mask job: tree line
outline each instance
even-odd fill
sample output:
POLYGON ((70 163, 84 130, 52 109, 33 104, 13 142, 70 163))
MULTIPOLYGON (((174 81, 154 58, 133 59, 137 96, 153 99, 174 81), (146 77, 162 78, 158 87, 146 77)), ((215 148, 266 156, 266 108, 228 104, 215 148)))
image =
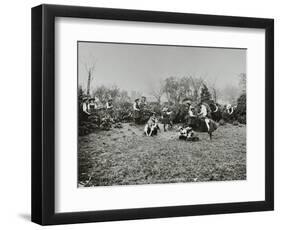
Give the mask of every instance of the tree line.
MULTIPOLYGON (((187 98, 196 104, 202 100, 212 100, 217 103, 221 99, 227 99, 225 100, 232 104, 237 104, 237 99, 238 91, 241 93, 239 95, 246 94, 246 74, 242 73, 239 76, 240 79, 239 84, 239 90, 234 87, 227 86, 225 89, 226 92, 222 93, 223 90, 217 88, 214 83, 207 83, 204 79, 200 78, 196 78, 191 76, 187 77, 178 77, 172 76, 160 81, 158 85, 151 89, 149 95, 154 98, 153 102, 155 103, 162 104, 163 102, 167 102, 174 105, 179 105, 183 99, 187 98)), ((144 96, 140 93, 135 91, 130 94, 127 90, 122 90, 115 85, 108 87, 102 85, 97 87, 90 92, 88 86, 86 91, 79 87, 79 98, 87 96, 90 97, 96 97, 101 103, 105 103, 110 98, 112 98, 116 104, 127 102, 129 103, 134 101, 138 97, 144 96)))

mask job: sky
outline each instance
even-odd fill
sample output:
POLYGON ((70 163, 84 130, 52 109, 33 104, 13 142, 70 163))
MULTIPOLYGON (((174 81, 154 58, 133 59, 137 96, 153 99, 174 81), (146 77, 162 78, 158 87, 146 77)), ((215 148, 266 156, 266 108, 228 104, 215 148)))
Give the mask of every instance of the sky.
POLYGON ((191 76, 204 78, 208 82, 214 84, 220 89, 230 86, 238 87, 239 77, 239 73, 246 73, 246 49, 217 48, 203 47, 172 46, 112 43, 82 42, 78 42, 78 83, 84 89, 86 89, 87 83, 87 74, 85 66, 96 65, 93 74, 92 89, 102 85, 109 86, 115 85, 128 91, 136 91, 147 95, 158 85, 160 80, 172 76, 176 77, 191 76))

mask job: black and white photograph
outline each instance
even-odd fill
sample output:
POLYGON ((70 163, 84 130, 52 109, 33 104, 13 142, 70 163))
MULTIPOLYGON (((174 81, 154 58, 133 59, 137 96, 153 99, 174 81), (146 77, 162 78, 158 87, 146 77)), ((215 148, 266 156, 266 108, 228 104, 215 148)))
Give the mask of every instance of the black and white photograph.
POLYGON ((243 48, 219 47, 204 47, 146 44, 111 43, 88 41, 77 41, 78 109, 78 187, 178 183, 247 180, 246 157, 246 132, 247 128, 246 105, 246 61, 247 49, 243 48))
MULTIPOLYGON (((31 33, 31 162, 31 222, 43 225, 72 224, 96 222, 134 220, 177 217, 211 215, 210 222, 218 214, 241 213, 241 221, 232 222, 251 227, 254 220, 244 216, 249 212, 260 212, 252 215, 256 220, 261 215, 269 216, 266 220, 257 224, 267 226, 272 222, 270 215, 261 211, 274 211, 274 165, 275 133, 274 50, 274 18, 261 14, 242 14, 237 17, 237 8, 231 13, 203 14, 198 10, 181 9, 173 11, 147 6, 147 8, 74 6, 42 4, 32 8, 31 33)), ((16 143, 14 129, 10 129, 13 143, 8 145, 9 149, 16 143)), ((220 226, 228 226, 230 215, 220 226)), ((10 104, 12 94, 8 93, 5 97, 10 104)), ((233 230, 240 226, 233 224, 233 230)))

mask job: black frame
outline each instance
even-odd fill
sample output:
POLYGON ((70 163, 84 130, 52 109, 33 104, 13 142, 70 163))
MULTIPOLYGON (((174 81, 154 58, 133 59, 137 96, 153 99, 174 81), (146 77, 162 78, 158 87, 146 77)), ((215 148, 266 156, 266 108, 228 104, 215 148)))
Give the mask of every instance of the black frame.
POLYGON ((42 225, 64 224, 90 222, 111 221, 150 218, 156 218, 216 214, 274 210, 274 20, 270 19, 239 17, 162 12, 118 9, 85 7, 50 5, 40 5, 32 9, 32 221, 42 225), (116 20, 162 23, 221 26, 265 29, 265 63, 266 123, 265 174, 265 201, 231 203, 211 204, 165 207, 129 209, 98 211, 63 213, 55 213, 55 123, 55 58, 55 30, 55 17, 63 17, 116 20))

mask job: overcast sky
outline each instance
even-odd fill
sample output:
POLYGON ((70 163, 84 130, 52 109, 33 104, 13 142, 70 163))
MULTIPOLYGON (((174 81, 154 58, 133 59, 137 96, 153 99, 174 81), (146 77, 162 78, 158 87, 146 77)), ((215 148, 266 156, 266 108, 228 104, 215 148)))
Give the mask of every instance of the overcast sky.
POLYGON ((160 80, 171 76, 180 77, 192 75, 198 77, 203 77, 206 81, 214 83, 215 81, 217 87, 221 89, 229 85, 237 86, 239 79, 238 75, 241 73, 246 73, 246 49, 206 48, 199 47, 173 46, 142 45, 130 44, 98 43, 92 42, 78 42, 78 82, 85 90, 87 83, 87 74, 85 64, 95 63, 95 69, 93 73, 93 77, 92 88, 102 85, 109 86, 116 85, 120 88, 129 91, 137 91, 148 95, 151 90, 160 80))

